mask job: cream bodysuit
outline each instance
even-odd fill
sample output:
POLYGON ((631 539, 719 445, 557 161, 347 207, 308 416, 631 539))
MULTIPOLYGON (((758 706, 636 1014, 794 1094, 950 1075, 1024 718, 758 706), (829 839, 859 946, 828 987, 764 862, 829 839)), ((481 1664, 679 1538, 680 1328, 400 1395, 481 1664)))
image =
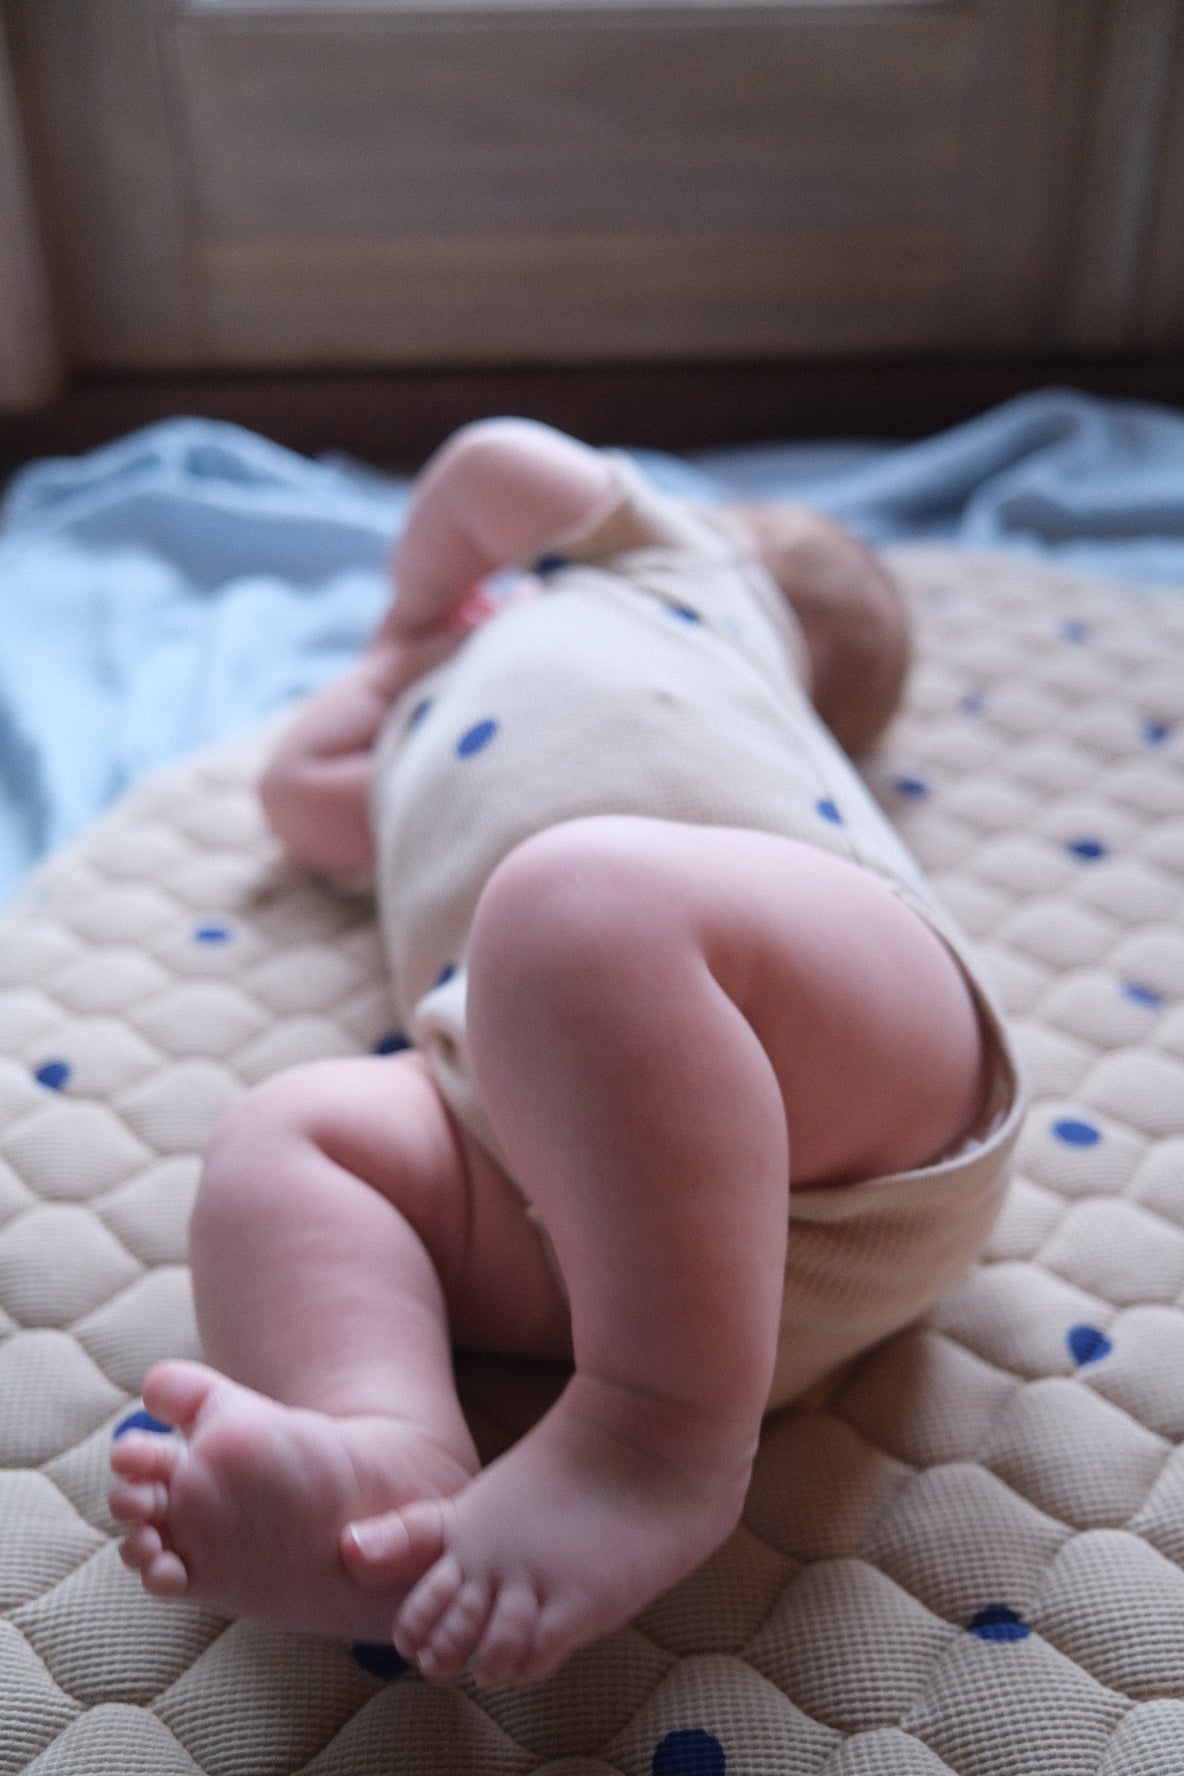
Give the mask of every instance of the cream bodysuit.
POLYGON ((949 1287, 977 1256, 997 1214, 1022 1113, 1018 1075, 1008 1036, 967 940, 940 904, 850 762, 815 714, 800 675, 805 648, 792 609, 759 562, 723 523, 654 492, 624 459, 612 458, 622 498, 614 513, 587 536, 557 539, 554 558, 535 565, 543 589, 476 628, 446 664, 416 683, 394 706, 379 745, 373 807, 379 911, 400 1016, 455 1112, 504 1165, 468 1067, 465 1037, 465 945, 478 898, 494 869, 524 839, 561 821, 609 812, 771 832, 832 851, 877 875, 932 926, 956 956, 974 992, 992 1062, 990 1089, 979 1125, 954 1153, 909 1173, 788 1192, 790 1230, 780 1343, 769 1408, 793 1398, 851 1356, 911 1321, 949 1287))

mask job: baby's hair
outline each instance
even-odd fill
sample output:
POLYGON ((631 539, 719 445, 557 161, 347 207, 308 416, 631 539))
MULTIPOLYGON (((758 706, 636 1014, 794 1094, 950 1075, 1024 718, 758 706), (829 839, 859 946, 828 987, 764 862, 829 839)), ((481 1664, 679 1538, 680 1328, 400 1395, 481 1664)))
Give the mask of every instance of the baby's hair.
POLYGON ((741 506, 734 511, 800 621, 810 659, 812 700, 819 715, 848 755, 857 756, 872 749, 900 707, 912 653, 908 610, 898 584, 867 547, 830 519, 795 504, 741 506))

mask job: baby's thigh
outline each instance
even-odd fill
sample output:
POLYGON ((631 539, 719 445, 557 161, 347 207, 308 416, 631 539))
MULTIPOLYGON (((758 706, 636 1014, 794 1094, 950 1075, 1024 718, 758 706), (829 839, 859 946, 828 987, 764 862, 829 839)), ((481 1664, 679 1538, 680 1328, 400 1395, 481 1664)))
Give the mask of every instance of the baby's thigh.
POLYGON ((521 846, 501 881, 515 889, 510 920, 502 920, 512 953, 542 947, 563 973, 563 1003, 614 992, 613 1019, 603 1019, 608 1044, 616 1027, 635 1044, 647 1029, 655 1048, 679 1043, 698 1030, 695 997, 721 986, 758 1038, 781 1087, 790 1138, 790 1173, 798 1184, 876 1176, 925 1164, 971 1127, 983 1090, 983 1039, 974 999, 962 969, 944 943, 886 884, 838 855, 770 833, 614 815, 573 821, 521 846), (631 994, 640 1018, 622 1016, 631 994))
POLYGON ((704 892, 714 892, 713 915, 722 931, 733 929, 739 910, 746 943, 741 1001, 780 1081, 789 1125, 792 1178, 797 1184, 851 1180, 911 1169, 937 1158, 970 1129, 982 1103, 987 1065, 982 1024, 973 993, 960 963, 930 925, 878 877, 836 855, 769 834, 727 834, 722 872, 704 871, 704 892))
POLYGON ((728 1024, 703 1023, 701 1002, 722 988, 756 1035, 781 1089, 790 1140, 791 1178, 798 1183, 850 1180, 921 1166, 957 1140, 972 1124, 983 1091, 983 1042, 974 997, 960 966, 941 938, 883 882, 841 857, 778 835, 633 816, 599 816, 573 820, 524 842, 492 878, 475 919, 469 985, 498 973, 518 986, 519 1017, 508 1017, 497 992, 471 999, 470 1040, 503 1057, 508 1039, 530 1024, 529 1007, 554 1000, 570 1024, 597 1030, 601 1047, 583 1062, 621 1089, 640 1078, 637 1055, 648 1052, 647 1075, 679 1077, 666 1062, 668 1049, 702 1044, 707 1026, 722 1040, 728 1024))

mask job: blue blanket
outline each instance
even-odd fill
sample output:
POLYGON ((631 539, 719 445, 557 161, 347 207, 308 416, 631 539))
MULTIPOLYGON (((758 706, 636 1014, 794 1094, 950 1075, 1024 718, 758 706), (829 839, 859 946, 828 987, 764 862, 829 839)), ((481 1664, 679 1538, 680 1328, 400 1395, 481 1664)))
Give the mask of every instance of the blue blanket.
MULTIPOLYGON (((127 786, 150 769, 246 728, 341 670, 378 619, 387 598, 386 562, 406 509, 407 488, 342 463, 309 461, 236 427, 178 418, 78 458, 33 463, 10 485, 0 523, 0 903, 34 861, 84 827, 127 786)), ((700 497, 777 496, 807 500, 873 541, 932 539, 1025 551, 1110 578, 1184 583, 1184 416, 1152 406, 1102 402, 1072 391, 1052 390, 1023 398, 918 444, 769 445, 675 458, 639 452, 642 463, 663 485, 700 497)))

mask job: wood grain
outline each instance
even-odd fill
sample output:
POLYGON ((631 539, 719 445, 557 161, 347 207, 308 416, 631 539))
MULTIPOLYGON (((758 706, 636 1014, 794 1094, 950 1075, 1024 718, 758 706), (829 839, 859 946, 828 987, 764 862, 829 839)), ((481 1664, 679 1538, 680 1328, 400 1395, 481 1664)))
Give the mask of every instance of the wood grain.
POLYGON ((20 76, 67 357, 86 373, 198 372, 826 359, 1040 353, 1184 344, 1184 17, 1179 0, 428 0, 0 0, 23 45, 20 76))
POLYGON ((49 283, 33 206, 23 135, 3 35, 0 31, 0 408, 27 408, 50 398, 60 383, 61 366, 49 293, 49 283))
MULTIPOLYGON (((1121 6, 1109 5, 1101 22, 1091 98, 1082 150, 1068 330, 1073 343, 1088 349, 1113 347, 1144 333, 1145 292, 1173 84, 1180 72, 1181 10, 1177 0, 1125 0, 1121 6)), ((1184 256, 1176 259, 1177 282, 1184 271, 1184 256)))
POLYGON ((1149 224, 1140 333, 1147 345, 1153 347, 1184 339, 1184 12, 1176 9, 1169 90, 1166 97, 1155 174, 1155 187, 1149 224))
POLYGON ((22 70, 27 105, 33 115, 39 176, 74 360, 85 366, 135 365, 144 368, 192 361, 202 350, 196 318, 203 298, 190 266, 185 153, 177 137, 178 117, 166 39, 172 10, 160 0, 6 0, 9 16, 23 43, 22 70))

